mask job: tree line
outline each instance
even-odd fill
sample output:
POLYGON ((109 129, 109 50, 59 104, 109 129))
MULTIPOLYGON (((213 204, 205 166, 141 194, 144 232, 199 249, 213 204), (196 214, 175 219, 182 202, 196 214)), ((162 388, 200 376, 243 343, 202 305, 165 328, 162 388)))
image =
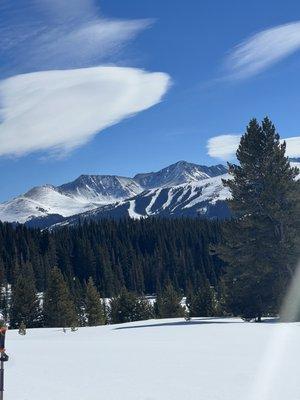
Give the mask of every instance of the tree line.
MULTIPOLYGON (((139 309, 142 315, 151 317, 160 315, 183 316, 183 309, 177 306, 184 295, 201 290, 208 293, 214 299, 221 297, 223 276, 225 265, 216 255, 211 254, 210 249, 211 244, 218 244, 221 239, 221 223, 214 221, 183 219, 150 219, 141 221, 127 220, 105 220, 49 231, 43 231, 0 222, 0 273, 2 292, 1 296, 2 312, 11 322, 11 326, 18 327, 22 321, 28 326, 60 326, 72 323, 79 325, 89 324, 87 292, 93 286, 101 298, 112 298, 111 303, 102 313, 101 321, 117 322, 116 316, 124 313, 115 310, 123 303, 129 302, 128 309, 135 303, 133 315, 139 309), (170 294, 172 300, 177 299, 175 308, 179 314, 158 311, 158 303, 153 308, 143 297, 147 294, 155 294, 159 296, 163 293, 170 294), (54 308, 63 304, 59 310, 54 308)), ((124 319, 136 319, 131 314, 124 319)))
POLYGON ((11 328, 18 328, 20 333, 25 334, 27 327, 70 327, 74 329, 79 326, 96 326, 111 323, 120 323, 157 318, 167 318, 184 317, 188 319, 192 316, 210 316, 223 311, 218 306, 218 300, 212 287, 206 281, 200 291, 190 292, 186 300, 186 304, 182 304, 182 296, 170 282, 160 291, 155 299, 129 291, 124 286, 118 294, 110 299, 103 299, 96 287, 91 276, 85 285, 80 287, 73 293, 60 269, 55 267, 49 272, 49 282, 46 290, 43 294, 38 293, 34 284, 33 270, 29 267, 25 266, 11 290, 2 293, 1 302, 3 318, 10 323, 11 328))

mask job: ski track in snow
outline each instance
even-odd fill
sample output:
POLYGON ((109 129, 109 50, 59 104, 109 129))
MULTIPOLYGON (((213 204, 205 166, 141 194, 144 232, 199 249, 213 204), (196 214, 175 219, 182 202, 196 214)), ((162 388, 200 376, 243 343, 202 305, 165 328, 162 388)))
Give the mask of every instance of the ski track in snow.
POLYGON ((170 188, 169 192, 168 190, 168 196, 167 201, 163 204, 162 209, 166 209, 171 204, 173 197, 173 188, 170 188))
POLYGON ((130 218, 136 219, 140 219, 141 217, 141 215, 135 212, 135 202, 134 200, 130 200, 129 202, 129 206, 128 213, 130 218))
POLYGON ((150 193, 152 196, 151 200, 149 204, 146 208, 145 210, 148 216, 152 214, 151 208, 152 210, 152 207, 156 201, 161 192, 162 189, 154 189, 156 190, 152 190, 150 193))
POLYGON ((10 359, 5 365, 5 400, 208 400, 298 400, 300 396, 299 363, 300 355, 300 343, 299 339, 300 323, 265 323, 259 324, 244 323, 238 319, 197 318, 189 322, 178 319, 141 321, 128 324, 88 328, 81 328, 76 332, 63 333, 61 329, 38 329, 28 330, 26 336, 21 336, 15 331, 8 331, 6 345, 10 359), (267 382, 259 382, 261 366, 272 362, 268 355, 268 346, 271 340, 283 334, 287 341, 277 370, 272 369, 272 373, 267 382), (257 380, 263 387, 264 398, 256 390, 257 380))

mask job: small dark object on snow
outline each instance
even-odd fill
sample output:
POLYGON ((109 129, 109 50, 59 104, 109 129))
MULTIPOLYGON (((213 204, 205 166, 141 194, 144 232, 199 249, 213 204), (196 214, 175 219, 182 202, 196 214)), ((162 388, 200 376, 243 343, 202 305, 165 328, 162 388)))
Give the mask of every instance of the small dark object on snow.
POLYGON ((261 322, 261 317, 242 317, 242 320, 245 322, 261 322))
POLYGON ((22 322, 19 327, 18 333, 21 335, 26 335, 26 326, 24 322, 22 322))
POLYGON ((184 317, 185 321, 187 321, 187 322, 191 320, 191 317, 189 313, 186 313, 184 317))

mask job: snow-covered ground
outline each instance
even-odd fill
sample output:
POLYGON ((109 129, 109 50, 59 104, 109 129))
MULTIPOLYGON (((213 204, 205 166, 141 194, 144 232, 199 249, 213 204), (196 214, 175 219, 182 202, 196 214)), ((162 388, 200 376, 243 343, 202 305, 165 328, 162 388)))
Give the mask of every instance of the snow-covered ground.
POLYGON ((27 336, 21 336, 15 331, 9 331, 7 335, 7 350, 11 359, 5 364, 5 400, 185 400, 300 400, 299 364, 300 356, 300 323, 279 323, 270 321, 262 324, 244 323, 238 319, 197 318, 189 322, 178 319, 146 321, 120 325, 114 325, 92 328, 81 328, 76 332, 63 333, 61 329, 44 329, 28 330, 27 336))

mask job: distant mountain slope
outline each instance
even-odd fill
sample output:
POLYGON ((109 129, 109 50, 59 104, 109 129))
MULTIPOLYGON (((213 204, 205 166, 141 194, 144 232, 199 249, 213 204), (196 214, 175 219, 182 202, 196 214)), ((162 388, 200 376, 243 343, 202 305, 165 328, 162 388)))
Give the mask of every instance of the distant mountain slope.
POLYGON ((10 222, 31 223, 29 225, 48 226, 61 221, 65 218, 85 214, 84 218, 93 215, 98 218, 105 216, 116 218, 123 216, 129 216, 135 218, 157 215, 173 216, 186 215, 195 216, 200 214, 204 216, 212 217, 219 216, 219 211, 216 211, 216 202, 224 200, 224 189, 222 185, 220 176, 226 173, 226 168, 222 165, 210 166, 210 167, 189 163, 185 161, 180 161, 157 172, 138 174, 133 178, 105 175, 82 175, 73 181, 59 186, 45 185, 33 188, 26 193, 0 205, 0 220, 10 222), (207 196, 207 192, 211 192, 211 196, 207 196))
POLYGON ((62 193, 75 199, 86 202, 107 203, 113 202, 119 199, 127 198, 140 193, 143 189, 134 179, 125 177, 105 175, 82 175, 73 182, 64 184, 58 187, 58 190, 62 193))
MULTIPOLYGON (((73 181, 59 186, 45 185, 33 188, 26 193, 0 205, 0 220, 4 221, 25 223, 31 226, 47 227, 57 224, 73 224, 83 219, 119 218, 124 217, 139 218, 153 216, 176 217, 182 216, 212 218, 228 218, 229 212, 225 201, 229 196, 229 192, 222 184, 222 178, 228 178, 226 167, 222 165, 210 166, 202 166, 184 161, 180 161, 156 172, 137 174, 132 178, 110 175, 82 175, 73 181)), ((300 159, 291 159, 291 165, 300 167, 300 159)))
POLYGON ((111 218, 115 219, 127 217, 138 219, 152 216, 171 217, 192 217, 215 218, 227 218, 230 214, 227 206, 225 200, 230 196, 227 188, 222 185, 222 178, 228 178, 227 173, 216 177, 203 179, 202 181, 188 183, 171 187, 164 187, 147 190, 133 197, 123 201, 101 206, 93 210, 69 217, 59 221, 57 226, 72 225, 84 220, 95 220, 105 218, 111 218))
POLYGON ((37 218, 46 217, 53 214, 57 214, 64 217, 84 212, 95 208, 102 204, 107 204, 133 196, 143 190, 139 185, 130 178, 114 176, 94 176, 82 175, 74 181, 57 187, 49 185, 45 185, 33 188, 23 195, 17 197, 10 201, 0 204, 0 220, 4 221, 24 223, 32 219, 37 218))
POLYGON ((33 218, 40 217, 44 217, 50 214, 58 214, 63 216, 67 216, 82 212, 97 207, 89 202, 79 201, 60 192, 55 186, 46 185, 45 186, 35 187, 23 195, 12 200, 1 204, 0 207, 0 221, 17 222, 23 223, 33 218))

